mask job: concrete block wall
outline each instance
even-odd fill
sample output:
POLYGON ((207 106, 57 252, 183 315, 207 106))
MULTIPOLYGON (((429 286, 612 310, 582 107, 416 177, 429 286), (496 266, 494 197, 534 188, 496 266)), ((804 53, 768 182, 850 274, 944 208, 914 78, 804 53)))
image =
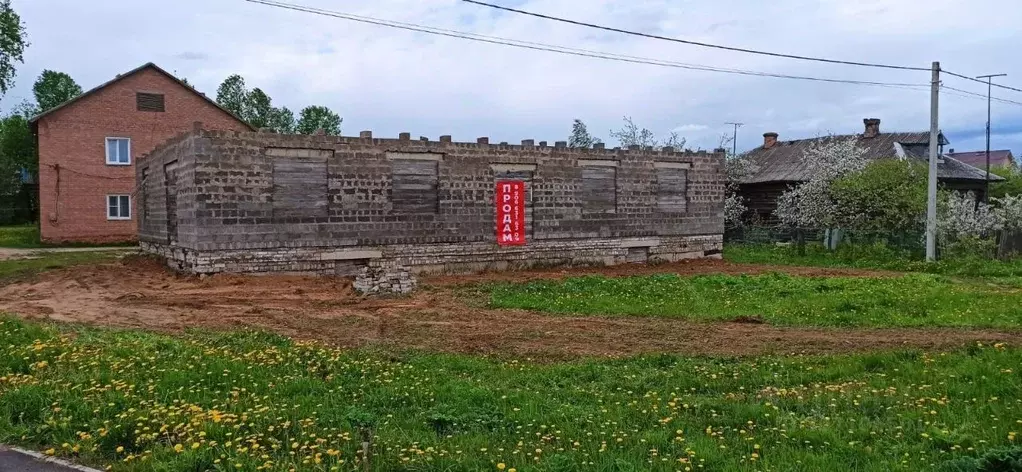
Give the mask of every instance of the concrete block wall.
POLYGON ((368 131, 356 137, 220 131, 195 131, 159 146, 137 166, 146 205, 138 236, 144 248, 167 256, 183 269, 198 272, 305 271, 323 273, 346 273, 372 259, 388 259, 415 272, 462 271, 563 262, 615 263, 651 259, 673 260, 677 258, 719 254, 723 227, 724 174, 722 153, 629 149, 572 149, 560 142, 553 147, 525 139, 521 145, 489 144, 485 137, 474 143, 453 142, 448 135, 438 141, 412 140, 406 132, 397 139, 374 139, 368 131), (507 176, 528 176, 529 240, 525 247, 499 247, 495 235, 495 181, 507 176), (164 169, 177 166, 176 241, 169 236, 167 181, 164 169), (662 183, 685 179, 684 200, 671 194, 669 206, 658 193, 658 170, 662 183), (613 204, 587 205, 595 186, 612 185, 613 204), (307 190, 294 191, 305 174, 307 190), (584 180, 582 176, 598 174, 603 181, 584 180), (342 248, 352 253, 321 257, 342 248))

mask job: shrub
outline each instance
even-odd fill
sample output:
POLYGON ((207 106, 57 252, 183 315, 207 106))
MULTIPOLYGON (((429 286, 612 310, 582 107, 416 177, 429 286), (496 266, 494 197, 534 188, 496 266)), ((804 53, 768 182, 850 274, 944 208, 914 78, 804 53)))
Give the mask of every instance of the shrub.
POLYGON ((834 181, 831 185, 829 191, 835 205, 835 220, 841 227, 861 230, 902 232, 919 230, 922 226, 926 209, 926 188, 927 170, 921 163, 897 160, 880 160, 868 164, 864 169, 849 174, 834 181))
POLYGON ((1009 195, 1022 195, 1022 170, 1008 167, 991 168, 991 172, 1004 178, 1004 181, 990 183, 990 198, 1000 198, 1009 195))

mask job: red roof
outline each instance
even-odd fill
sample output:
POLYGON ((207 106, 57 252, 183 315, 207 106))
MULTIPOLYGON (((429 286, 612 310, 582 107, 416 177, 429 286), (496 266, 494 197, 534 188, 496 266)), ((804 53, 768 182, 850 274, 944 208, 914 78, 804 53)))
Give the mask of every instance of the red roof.
MULTIPOLYGON (((970 165, 984 170, 986 166, 986 150, 983 151, 957 152, 949 153, 948 156, 970 165)), ((1018 166, 1010 150, 990 150, 990 163, 991 167, 999 167, 1018 166)))

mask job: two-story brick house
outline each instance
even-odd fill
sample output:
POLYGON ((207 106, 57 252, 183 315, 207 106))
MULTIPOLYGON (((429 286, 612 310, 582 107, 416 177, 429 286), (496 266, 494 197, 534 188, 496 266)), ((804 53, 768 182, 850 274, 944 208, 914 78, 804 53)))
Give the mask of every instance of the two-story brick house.
POLYGON ((189 85, 152 63, 147 63, 29 120, 38 142, 39 162, 39 195, 41 239, 47 242, 115 242, 137 240, 137 226, 134 208, 136 187, 134 166, 138 158, 177 134, 191 130, 197 121, 206 129, 251 130, 250 126, 189 85))

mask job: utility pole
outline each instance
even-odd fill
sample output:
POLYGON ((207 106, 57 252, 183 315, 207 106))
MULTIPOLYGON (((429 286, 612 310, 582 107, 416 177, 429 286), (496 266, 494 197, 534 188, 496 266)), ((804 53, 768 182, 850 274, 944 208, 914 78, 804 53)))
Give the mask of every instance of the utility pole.
POLYGON ((937 168, 939 132, 938 107, 940 81, 940 63, 935 61, 931 67, 930 128, 929 149, 927 214, 926 225, 926 261, 931 262, 936 260, 937 197, 937 168))
POLYGON ((745 123, 731 122, 727 122, 724 124, 734 125, 733 142, 733 151, 732 156, 737 155, 737 129, 745 123))
POLYGON ((977 76, 978 79, 987 79, 988 89, 987 99, 988 103, 986 129, 986 149, 985 153, 986 161, 986 174, 984 196, 984 202, 988 203, 989 201, 990 164, 990 145, 991 123, 991 96, 992 78, 997 77, 1002 77, 1008 74, 996 74, 977 76))

